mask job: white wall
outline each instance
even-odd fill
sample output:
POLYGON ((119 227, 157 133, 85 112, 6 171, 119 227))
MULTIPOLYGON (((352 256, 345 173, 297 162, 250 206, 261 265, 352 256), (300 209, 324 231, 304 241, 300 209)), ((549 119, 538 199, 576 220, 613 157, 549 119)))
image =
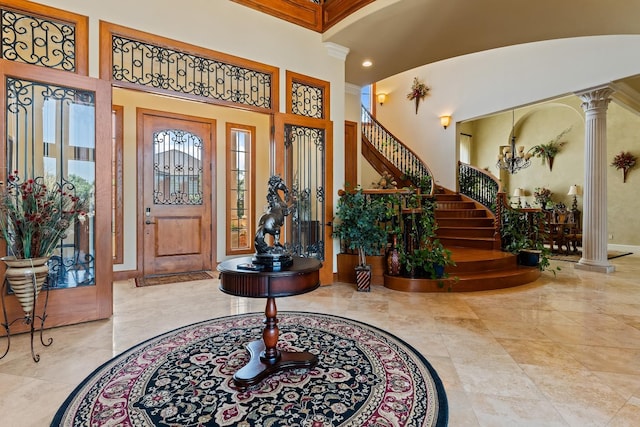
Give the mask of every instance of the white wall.
POLYGON ((636 35, 589 37, 555 40, 502 48, 459 57, 420 67, 381 81, 377 83, 377 91, 388 94, 386 104, 377 110, 377 116, 382 124, 426 161, 439 183, 448 188, 455 189, 456 157, 456 126, 452 125, 445 130, 439 125, 439 115, 451 115, 454 123, 572 93, 607 83, 613 80, 640 73, 640 36, 636 35), (414 76, 423 81, 431 88, 430 94, 420 104, 418 115, 414 111, 414 102, 407 99, 414 76))

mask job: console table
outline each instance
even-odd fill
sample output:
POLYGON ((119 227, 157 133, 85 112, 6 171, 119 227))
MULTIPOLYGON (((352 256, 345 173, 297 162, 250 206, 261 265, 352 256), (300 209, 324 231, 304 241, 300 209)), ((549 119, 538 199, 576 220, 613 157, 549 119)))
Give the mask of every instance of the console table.
POLYGON ((318 362, 317 357, 309 352, 297 352, 281 351, 276 348, 279 333, 275 298, 297 295, 315 290, 320 285, 319 270, 322 264, 319 260, 312 258, 304 258, 294 257, 292 266, 285 270, 279 271, 258 271, 242 269, 253 262, 251 256, 224 261, 216 268, 220 273, 220 290, 224 292, 235 296, 257 298, 266 298, 265 321, 262 338, 251 342, 246 345, 250 355, 250 361, 233 376, 234 382, 237 387, 242 390, 258 383, 271 374, 287 369, 302 368, 313 368, 318 362))

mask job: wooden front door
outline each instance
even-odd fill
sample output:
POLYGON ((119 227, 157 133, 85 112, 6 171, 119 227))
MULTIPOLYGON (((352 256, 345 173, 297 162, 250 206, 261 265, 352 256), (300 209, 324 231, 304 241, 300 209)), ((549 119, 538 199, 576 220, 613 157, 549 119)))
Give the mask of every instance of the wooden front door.
POLYGON ((138 155, 142 163, 139 175, 142 205, 139 213, 143 244, 143 276, 151 275, 206 270, 212 269, 212 170, 211 163, 214 152, 215 120, 142 109, 138 109, 138 155))

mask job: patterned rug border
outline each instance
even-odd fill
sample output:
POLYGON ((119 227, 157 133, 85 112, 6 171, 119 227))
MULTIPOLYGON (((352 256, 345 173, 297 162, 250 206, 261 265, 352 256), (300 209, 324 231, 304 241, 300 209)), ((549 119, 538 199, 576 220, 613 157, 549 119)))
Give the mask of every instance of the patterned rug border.
MULTIPOLYGON (((443 383, 435 369, 431 364, 415 347, 396 335, 386 331, 376 326, 357 320, 337 315, 313 312, 297 311, 279 311, 278 316, 294 315, 302 316, 307 315, 326 316, 363 326, 365 329, 368 328, 384 336, 392 338, 412 352, 423 363, 432 379, 437 394, 438 404, 438 412, 435 427, 444 427, 448 426, 448 401, 445 389, 443 383)), ((175 333, 181 330, 190 328, 216 320, 220 320, 231 319, 235 317, 264 316, 264 313, 259 311, 233 315, 221 316, 181 326, 162 333, 147 339, 123 351, 105 362, 95 369, 74 389, 60 406, 53 418, 50 427, 59 426, 64 417, 67 408, 72 404, 75 399, 77 394, 98 374, 117 359, 127 357, 149 343, 156 340, 165 335, 175 333)))
POLYGON ((163 275, 155 275, 135 278, 136 287, 154 286, 174 283, 178 283, 192 281, 213 279, 218 277, 214 273, 206 271, 193 271, 195 272, 179 273, 175 273, 163 275))
MULTIPOLYGON (((551 260, 571 262, 578 263, 582 255, 580 251, 579 253, 575 254, 564 255, 560 254, 553 254, 549 257, 551 260)), ((610 251, 609 250, 607 259, 613 259, 633 254, 632 252, 610 251)))

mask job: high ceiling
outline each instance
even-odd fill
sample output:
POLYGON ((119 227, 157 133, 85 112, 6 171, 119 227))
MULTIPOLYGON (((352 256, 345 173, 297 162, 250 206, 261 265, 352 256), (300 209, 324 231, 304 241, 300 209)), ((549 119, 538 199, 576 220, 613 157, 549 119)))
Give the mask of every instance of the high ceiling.
MULTIPOLYGON (((552 39, 583 36, 615 34, 640 34, 640 0, 376 0, 323 33, 323 40, 350 48, 346 61, 346 82, 363 86, 416 67, 452 57, 504 46, 552 39), (373 61, 373 67, 363 68, 361 64, 366 59, 373 61)), ((599 52, 594 52, 595 61, 599 52)))

